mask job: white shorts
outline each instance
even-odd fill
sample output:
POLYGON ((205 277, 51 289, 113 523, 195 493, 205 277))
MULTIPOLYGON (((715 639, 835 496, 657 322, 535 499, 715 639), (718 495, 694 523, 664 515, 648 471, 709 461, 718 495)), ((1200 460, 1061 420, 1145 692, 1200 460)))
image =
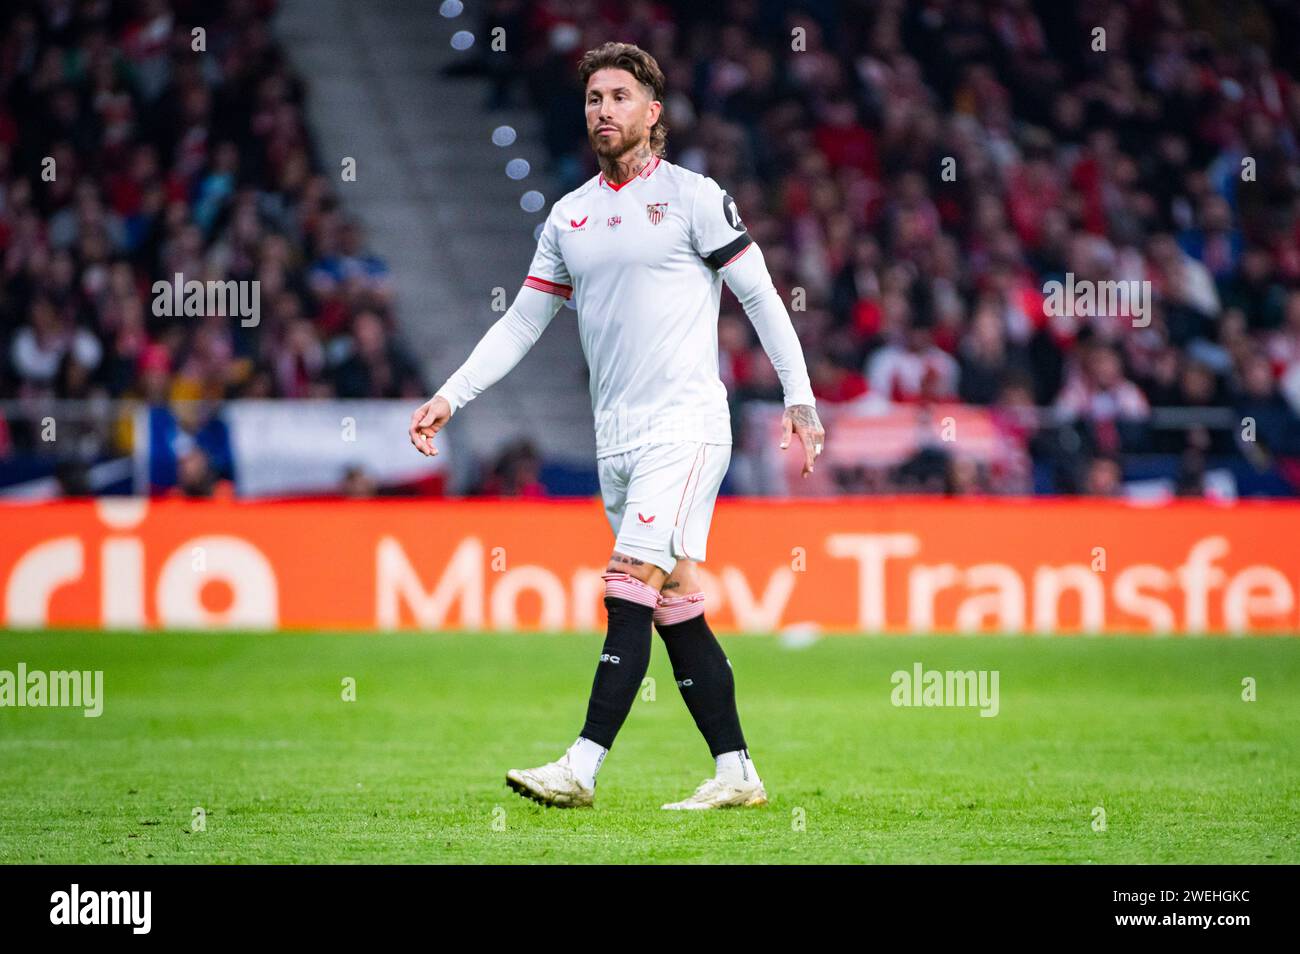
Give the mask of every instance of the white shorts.
POLYGON ((708 533, 717 496, 730 462, 731 445, 694 442, 645 444, 598 460, 598 474, 607 517, 616 536, 615 551, 649 562, 670 574, 679 559, 705 560, 708 533))

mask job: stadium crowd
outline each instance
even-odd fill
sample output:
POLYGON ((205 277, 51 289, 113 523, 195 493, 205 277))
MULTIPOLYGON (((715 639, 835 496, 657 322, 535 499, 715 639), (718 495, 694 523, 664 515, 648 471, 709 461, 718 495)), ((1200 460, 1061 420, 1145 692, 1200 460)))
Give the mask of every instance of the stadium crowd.
MULTIPOLYGON (((595 173, 573 68, 583 51, 612 37, 639 43, 657 57, 668 78, 669 159, 717 178, 735 198, 795 319, 818 398, 827 411, 883 400, 905 405, 952 401, 983 407, 1032 452, 1039 491, 1111 493, 1147 459, 1170 460, 1180 493, 1204 494, 1210 468, 1229 465, 1243 493, 1296 493, 1300 487, 1300 187, 1300 8, 1287 0, 1079 0, 851 0, 684 2, 577 0, 488 0, 483 28, 505 27, 507 52, 480 52, 479 68, 495 80, 488 107, 525 103, 538 111, 556 173, 567 190, 595 173), (1125 311, 1078 317, 1047 314, 1044 287, 1069 275, 1078 280, 1150 282, 1154 300, 1145 327, 1125 311)), ((427 397, 427 384, 396 340, 390 274, 338 201, 313 152, 304 117, 304 89, 269 30, 274 0, 18 0, 0 12, 0 401, 137 397, 155 404, 235 397, 427 397), (260 322, 156 316, 151 285, 179 273, 202 281, 260 281, 260 322)), ((781 397, 776 377, 734 299, 726 295, 719 331, 724 379, 735 404, 781 397)), ((879 483, 844 476, 842 490, 923 489, 962 493, 1004 490, 994 469, 964 466, 930 447, 879 483)), ((540 493, 535 452, 511 446, 485 475, 485 489, 540 493)), ((198 409, 168 423, 188 449, 219 424, 198 409)), ((0 455, 35 436, 0 414, 0 455)), ((221 451, 212 451, 205 480, 230 476, 221 451)))
MULTIPOLYGON (((719 4, 494 0, 483 24, 528 40, 503 56, 485 55, 481 65, 495 81, 490 105, 527 102, 541 113, 549 150, 567 190, 594 174, 572 67, 583 51, 612 37, 635 43, 653 53, 666 74, 669 159, 716 178, 734 197, 787 303, 799 289, 807 305, 792 310, 819 400, 827 406, 882 398, 905 403, 955 400, 988 407, 1021 428, 1050 490, 1109 493, 1140 455, 1166 454, 1181 493, 1202 493, 1207 467, 1227 459, 1247 492, 1296 493, 1300 488, 1300 171, 1300 7, 1285 0, 1248 0, 1228 5, 1198 0, 891 0, 792 4, 731 0, 719 4), (1075 280, 1151 282, 1149 325, 1116 308, 1091 318, 1047 314, 1045 283, 1075 280), (1155 419, 1166 408, 1192 408, 1173 427, 1155 419)), ((735 400, 780 398, 779 384, 735 300, 727 296, 719 331, 725 381, 735 400)), ((961 486, 996 491, 988 472, 961 486)), ((930 453, 941 472, 953 462, 930 453)))
MULTIPOLYGON (((427 386, 395 339, 390 275, 384 262, 366 252, 364 236, 343 211, 313 152, 304 117, 304 89, 269 30, 274 3, 267 0, 169 0, 35 2, 21 0, 0 12, 0 372, 0 400, 141 398, 159 407, 237 397, 425 398, 427 386), (260 312, 256 323, 218 316, 199 318, 155 314, 153 282, 183 280, 259 282, 260 312)), ((184 404, 173 431, 187 437, 182 453, 204 447, 204 430, 219 425, 200 404, 184 404)), ((36 440, 18 416, 0 416, 0 450, 36 440)), ((218 474, 201 474, 200 487, 230 470, 222 452, 206 453, 218 474)))

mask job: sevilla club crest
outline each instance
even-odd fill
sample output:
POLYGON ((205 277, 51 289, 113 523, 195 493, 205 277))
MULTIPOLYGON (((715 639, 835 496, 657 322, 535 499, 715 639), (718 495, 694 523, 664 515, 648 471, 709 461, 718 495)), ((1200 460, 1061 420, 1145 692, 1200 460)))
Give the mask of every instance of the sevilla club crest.
POLYGON ((647 204, 646 208, 649 221, 653 225, 658 225, 662 220, 665 214, 668 203, 664 202, 656 203, 647 204))

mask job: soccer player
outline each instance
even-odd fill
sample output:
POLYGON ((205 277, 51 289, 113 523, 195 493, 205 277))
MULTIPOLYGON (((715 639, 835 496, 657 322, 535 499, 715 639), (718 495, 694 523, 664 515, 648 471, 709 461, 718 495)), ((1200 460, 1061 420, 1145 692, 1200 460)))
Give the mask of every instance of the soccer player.
POLYGON ((580 735, 560 759, 537 768, 508 771, 507 785, 544 805, 592 806, 597 773, 634 701, 648 667, 654 624, 663 640, 681 693, 715 760, 715 774, 688 797, 664 809, 705 809, 766 804, 767 797, 742 733, 730 663, 706 621, 697 563, 703 562, 714 503, 730 460, 731 434, 725 388, 719 377, 717 326, 722 281, 736 294, 779 375, 785 396, 781 448, 798 436, 804 451, 803 474, 811 473, 824 439, 798 338, 763 260, 731 199, 713 179, 665 161, 664 76, 652 56, 632 44, 610 42, 585 54, 578 68, 585 90, 587 131, 602 171, 553 205, 522 288, 503 317, 490 328, 462 366, 412 416, 409 439, 425 455, 437 454, 432 439, 457 410, 507 373, 534 344, 565 301, 575 296, 581 343, 589 366, 600 487, 615 543, 604 577, 608 628, 580 735))

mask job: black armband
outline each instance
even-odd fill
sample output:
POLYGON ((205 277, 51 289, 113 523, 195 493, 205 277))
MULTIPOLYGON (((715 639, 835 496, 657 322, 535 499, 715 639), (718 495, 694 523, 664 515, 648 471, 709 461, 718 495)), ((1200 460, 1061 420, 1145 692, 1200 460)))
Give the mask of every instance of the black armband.
POLYGON ((703 258, 713 268, 717 270, 723 267, 754 242, 747 231, 731 242, 708 255, 703 258))

